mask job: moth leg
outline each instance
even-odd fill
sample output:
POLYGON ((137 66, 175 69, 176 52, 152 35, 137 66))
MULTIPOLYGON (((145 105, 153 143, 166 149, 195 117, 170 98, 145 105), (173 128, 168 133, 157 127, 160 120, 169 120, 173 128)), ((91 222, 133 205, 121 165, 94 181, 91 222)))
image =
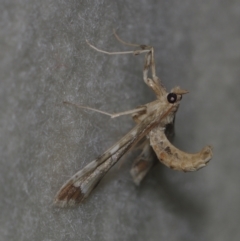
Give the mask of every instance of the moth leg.
POLYGON ((90 44, 88 40, 86 40, 87 43, 90 47, 99 52, 110 55, 115 55, 128 54, 132 54, 137 55, 142 53, 146 53, 149 52, 149 49, 143 49, 132 51, 123 51, 111 52, 103 50, 100 49, 91 44, 90 44))
POLYGON ((89 46, 99 52, 104 53, 110 55, 128 54, 131 54, 138 55, 142 53, 146 53, 150 51, 152 48, 151 46, 135 44, 129 43, 122 40, 116 33, 115 29, 113 29, 113 31, 114 35, 119 42, 123 44, 129 46, 136 47, 140 48, 138 50, 128 51, 108 52, 110 51, 108 51, 102 50, 89 43, 89 42, 87 39, 86 41, 89 46))
POLYGON ((144 143, 143 149, 140 155, 134 160, 130 173, 133 179, 134 183, 138 186, 150 170, 157 162, 157 160, 155 156, 152 148, 150 145, 149 140, 146 140, 144 143))
MULTIPOLYGON (((121 43, 128 46, 137 47, 141 47, 141 45, 137 44, 130 43, 123 40, 118 36, 115 29, 113 29, 113 33, 116 39, 121 43)), ((150 46, 147 47, 152 48, 150 46)))
POLYGON ((146 54, 145 59, 144 67, 143 72, 143 79, 146 84, 154 91, 157 96, 157 97, 161 97, 162 95, 166 94, 166 90, 163 86, 161 81, 159 77, 156 76, 155 64, 154 55, 154 50, 152 47, 151 50, 146 54), (152 78, 148 78, 148 73, 150 68, 151 68, 152 78))
POLYGON ((206 166, 212 157, 212 148, 211 146, 207 146, 203 148, 200 152, 194 154, 186 153, 178 149, 171 144, 167 138, 164 132, 164 128, 158 127, 157 127, 150 131, 149 136, 150 140, 150 144, 155 152, 159 160, 160 161, 165 165, 172 169, 186 172, 189 171, 195 171, 206 166))
POLYGON ((146 108, 145 106, 141 106, 137 108, 130 110, 122 112, 117 113, 113 113, 113 114, 103 111, 90 107, 86 106, 79 105, 71 102, 65 101, 62 103, 67 104, 68 104, 76 106, 78 108, 86 109, 90 110, 103 114, 110 116, 111 118, 115 118, 123 115, 129 115, 140 113, 144 113, 142 112, 146 113, 146 108))
POLYGON ((144 113, 145 115, 146 111, 146 106, 140 106, 140 107, 130 110, 122 112, 112 114, 111 118, 115 118, 123 115, 129 115, 129 114, 133 115, 137 115, 139 113, 144 113))
POLYGON ((124 41, 116 34, 115 30, 114 29, 114 34, 118 41, 120 41, 122 44, 130 46, 139 47, 140 49, 132 51, 108 52, 110 51, 108 51, 102 50, 89 43, 86 39, 87 44, 92 48, 99 52, 110 55, 131 54, 137 55, 139 54, 146 53, 143 75, 144 82, 153 90, 158 97, 161 97, 164 93, 165 95, 166 91, 162 84, 160 80, 156 75, 155 61, 154 58, 154 48, 151 46, 128 43, 124 41), (148 77, 148 72, 151 67, 152 79, 148 77))
POLYGON ((145 57, 145 61, 144 65, 143 76, 144 81, 149 87, 153 89, 153 90, 157 96, 162 96, 166 91, 164 87, 162 85, 160 80, 156 75, 156 70, 154 56, 154 49, 152 46, 135 44, 129 43, 124 41, 117 35, 115 30, 113 30, 115 36, 118 41, 125 45, 136 47, 139 47, 140 49, 134 51, 134 55, 137 55, 146 52, 147 49, 147 53, 145 57), (148 72, 151 67, 152 79, 148 78, 148 72))

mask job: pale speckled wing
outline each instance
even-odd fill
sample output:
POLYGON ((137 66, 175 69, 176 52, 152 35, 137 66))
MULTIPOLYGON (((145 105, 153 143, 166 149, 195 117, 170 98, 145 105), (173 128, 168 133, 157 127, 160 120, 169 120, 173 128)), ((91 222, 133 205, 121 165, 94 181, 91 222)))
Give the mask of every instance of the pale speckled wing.
POLYGON ((207 146, 203 148, 200 152, 193 154, 186 153, 182 151, 181 151, 172 145, 167 138, 164 132, 164 128, 159 127, 155 127, 157 128, 152 129, 149 134, 150 139, 150 143, 156 154, 159 160, 165 165, 172 169, 186 172, 191 171, 195 171, 199 169, 204 167, 209 162, 212 157, 212 148, 211 146, 207 146))
POLYGON ((137 125, 114 145, 105 152, 105 153, 95 160, 91 162, 85 167, 69 179, 61 188, 58 192, 55 198, 55 204, 61 207, 72 206, 83 201, 90 193, 96 186, 103 177, 107 172, 123 155, 143 138, 155 125, 155 118, 152 116, 147 116, 141 123, 137 125))
POLYGON ((157 159, 151 146, 150 145, 149 141, 148 139, 144 142, 142 151, 139 155, 134 161, 131 169, 130 172, 131 175, 135 184, 138 186, 139 186, 142 181, 147 174, 157 161, 157 159))

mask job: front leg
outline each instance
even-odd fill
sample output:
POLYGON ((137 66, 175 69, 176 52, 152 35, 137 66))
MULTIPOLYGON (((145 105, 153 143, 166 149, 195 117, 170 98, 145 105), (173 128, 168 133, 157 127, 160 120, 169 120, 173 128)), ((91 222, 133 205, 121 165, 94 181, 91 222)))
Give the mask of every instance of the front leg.
POLYGON ((142 48, 150 48, 149 52, 146 54, 145 59, 144 67, 143 72, 143 77, 144 81, 154 92, 159 98, 163 95, 167 93, 165 88, 163 86, 160 79, 156 75, 155 63, 154 56, 154 51, 153 47, 150 47, 142 45, 142 48), (148 72, 151 67, 152 78, 148 78, 148 72))
POLYGON ((166 91, 162 84, 160 79, 156 76, 156 72, 154 56, 154 48, 151 46, 128 43, 124 41, 116 34, 115 30, 114 29, 114 34, 117 40, 123 44, 129 46, 138 48, 138 49, 131 51, 110 52, 108 51, 102 50, 89 43, 86 39, 87 44, 92 48, 99 52, 110 55, 131 54, 138 55, 144 53, 146 53, 145 61, 144 65, 143 76, 144 82, 154 91, 157 96, 157 97, 161 97, 164 94, 166 94, 166 91), (151 78, 148 78, 148 72, 150 68, 151 70, 151 78))

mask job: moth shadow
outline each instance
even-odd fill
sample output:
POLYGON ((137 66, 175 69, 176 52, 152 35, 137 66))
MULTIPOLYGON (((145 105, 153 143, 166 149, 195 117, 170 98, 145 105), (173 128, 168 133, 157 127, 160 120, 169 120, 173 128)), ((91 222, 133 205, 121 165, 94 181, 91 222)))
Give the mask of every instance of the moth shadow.
POLYGON ((202 186, 193 186, 196 185, 201 181, 198 176, 194 176, 194 173, 185 173, 174 171, 158 163, 146 178, 145 183, 143 181, 143 188, 149 188, 149 182, 154 182, 153 188, 152 192, 160 199, 164 206, 164 209, 168 210, 175 216, 179 219, 183 220, 190 226, 193 233, 198 234, 202 236, 203 229, 205 224, 207 220, 208 214, 207 197, 204 197, 204 192, 201 188, 202 186))

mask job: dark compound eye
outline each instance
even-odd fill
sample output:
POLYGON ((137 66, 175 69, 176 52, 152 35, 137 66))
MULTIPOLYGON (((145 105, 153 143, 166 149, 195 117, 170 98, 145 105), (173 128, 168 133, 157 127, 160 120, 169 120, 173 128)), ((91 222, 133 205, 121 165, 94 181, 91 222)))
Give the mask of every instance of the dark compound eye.
POLYGON ((175 103, 177 99, 177 95, 174 93, 169 93, 167 97, 168 102, 171 103, 175 103))

